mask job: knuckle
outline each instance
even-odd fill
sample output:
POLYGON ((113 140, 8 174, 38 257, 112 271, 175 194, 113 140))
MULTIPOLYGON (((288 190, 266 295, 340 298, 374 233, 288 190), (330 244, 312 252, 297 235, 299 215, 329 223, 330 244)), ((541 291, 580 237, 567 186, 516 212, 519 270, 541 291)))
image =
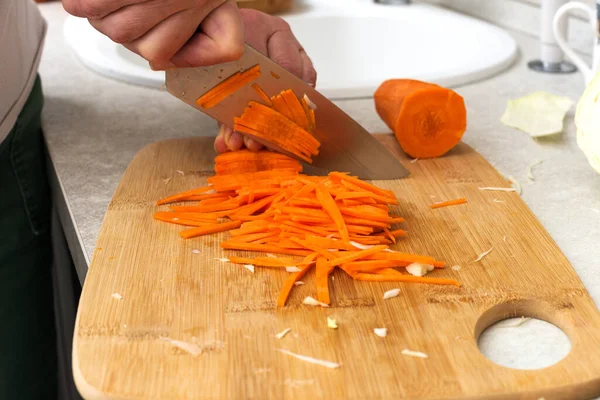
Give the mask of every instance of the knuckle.
POLYGON ((166 61, 170 59, 169 55, 167 51, 159 47, 153 47, 140 50, 140 55, 145 59, 152 64, 153 63, 158 63, 166 61))
POLYGON ((284 30, 291 31, 291 27, 290 27, 289 23, 280 17, 271 17, 274 18, 274 26, 276 26, 277 30, 284 30))
POLYGON ((106 15, 103 4, 101 0, 80 0, 80 8, 83 16, 89 19, 100 19, 106 15))
POLYGON ((236 41, 229 44, 226 48, 223 55, 226 61, 235 61, 239 59, 243 56, 244 52, 244 44, 236 41))

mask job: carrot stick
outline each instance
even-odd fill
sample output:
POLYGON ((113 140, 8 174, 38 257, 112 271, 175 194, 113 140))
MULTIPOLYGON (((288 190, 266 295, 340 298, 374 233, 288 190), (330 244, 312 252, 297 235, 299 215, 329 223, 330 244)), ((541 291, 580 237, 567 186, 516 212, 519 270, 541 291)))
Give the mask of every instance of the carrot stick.
POLYGON ((398 230, 389 231, 381 233, 377 233, 373 235, 376 236, 387 236, 389 237, 390 235, 395 238, 408 235, 406 231, 401 229, 396 229, 398 230))
POLYGON ((216 233, 225 231, 239 227, 241 225, 241 221, 230 221, 232 222, 202 226, 195 228, 179 232, 179 234, 182 238, 187 239, 208 234, 216 233))
POLYGON ((279 232, 270 230, 262 233, 257 233, 235 236, 228 240, 237 242, 252 243, 256 241, 278 236, 279 232))
POLYGON ((337 257, 336 255, 326 249, 320 247, 312 244, 306 241, 298 239, 293 237, 290 240, 302 246, 307 249, 311 250, 318 253, 329 260, 336 259, 337 257))
POLYGON ((329 287, 328 277, 330 272, 330 268, 327 261, 324 257, 318 257, 316 265, 316 278, 317 300, 326 304, 330 304, 329 287))
POLYGON ((374 94, 375 106, 379 115, 388 126, 395 134, 400 145, 405 152, 415 158, 429 158, 442 156, 456 145, 461 139, 466 129, 467 120, 465 104, 463 98, 454 91, 429 83, 407 79, 394 79, 383 82, 374 94))
POLYGON ((291 291, 294 287, 294 283, 301 279, 312 267, 312 264, 309 264, 298 272, 293 273, 286 279, 278 297, 277 302, 277 307, 284 307, 287 300, 291 291))
POLYGON ((272 103, 269 97, 258 84, 254 83, 251 86, 258 94, 261 98, 268 106, 272 106, 272 103))
POLYGON ((300 256, 305 256, 311 253, 305 250, 288 249, 275 245, 259 244, 245 243, 239 242, 225 241, 220 243, 220 247, 224 249, 237 250, 253 251, 262 252, 267 252, 277 254, 282 254, 300 256))
POLYGON ((208 186, 204 187, 198 188, 176 194, 157 201, 157 205, 161 205, 184 200, 189 197, 194 195, 198 195, 214 189, 212 186, 208 186))
POLYGON ((275 267, 284 268, 290 266, 305 265, 302 263, 298 263, 291 259, 287 258, 277 258, 265 257, 247 258, 243 257, 229 256, 228 258, 232 263, 239 264, 251 264, 256 266, 269 267, 275 267))
POLYGON ((349 234, 346 225, 339 208, 327 190, 323 187, 317 187, 316 192, 317 200, 322 204, 323 208, 329 215, 334 222, 337 227, 344 242, 349 242, 349 234))
POLYGON ((454 205, 458 205, 467 203, 467 199, 465 198, 460 198, 456 199, 432 204, 429 206, 431 209, 435 209, 454 205))
POLYGON ((383 245, 376 245, 371 248, 359 251, 353 252, 344 252, 344 255, 338 257, 334 259, 329 261, 329 265, 332 267, 347 263, 356 260, 361 259, 374 254, 378 253, 387 248, 387 246, 383 245))
MULTIPOLYGON (((154 219, 165 222, 174 224, 198 227, 202 226, 211 225, 215 222, 204 221, 200 221, 191 219, 187 219, 173 216, 174 215, 162 215, 156 212, 153 216, 154 219)), ((163 213, 166 214, 174 214, 172 213, 163 213)))
POLYGON ((328 175, 333 178, 336 178, 344 182, 350 183, 360 188, 371 192, 377 195, 382 196, 389 199, 393 201, 395 199, 395 195, 390 191, 379 188, 373 185, 354 177, 338 172, 332 172, 328 175))
POLYGON ((196 100, 196 104, 204 108, 211 108, 217 105, 224 99, 232 94, 239 89, 260 76, 260 66, 258 64, 240 73, 236 73, 226 79, 208 91, 196 100))
POLYGON ((389 237, 391 241, 395 244, 396 242, 396 237, 386 228, 384 228, 384 233, 385 233, 387 237, 389 237))

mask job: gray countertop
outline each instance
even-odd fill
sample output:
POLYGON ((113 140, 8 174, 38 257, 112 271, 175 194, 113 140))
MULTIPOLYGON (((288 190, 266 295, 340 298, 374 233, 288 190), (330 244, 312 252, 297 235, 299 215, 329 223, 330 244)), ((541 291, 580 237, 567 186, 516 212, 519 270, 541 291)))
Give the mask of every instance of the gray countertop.
MULTIPOLYGON (((119 181, 132 157, 147 144, 165 139, 198 135, 207 136, 216 135, 216 125, 214 121, 161 91, 132 86, 105 78, 86 69, 74 56, 63 40, 62 27, 66 14, 58 3, 39 6, 50 25, 40 70, 46 100, 43 118, 43 125, 51 162, 54 197, 81 280, 85 275, 106 208, 119 181)), ((597 249, 600 242, 600 177, 592 169, 576 144, 573 111, 567 116, 565 133, 551 139, 533 140, 526 134, 503 126, 499 120, 509 99, 540 90, 568 96, 576 102, 584 88, 581 75, 546 75, 529 71, 525 63, 538 55, 538 40, 521 34, 512 33, 520 48, 520 57, 510 69, 494 78, 456 89, 467 100, 469 128, 463 140, 476 149, 501 172, 515 177, 523 186, 523 198, 569 259, 596 303, 600 305, 600 263, 597 249), (545 161, 535 168, 535 183, 528 183, 526 176, 526 167, 537 159, 545 161)), ((336 102, 339 106, 371 132, 389 131, 377 116, 371 98, 336 102)), ((530 334, 538 339, 543 336, 542 325, 524 324, 519 336, 530 334)), ((558 339, 550 344, 564 353, 565 345, 558 339)), ((544 363, 545 354, 540 354, 532 364, 544 363)))

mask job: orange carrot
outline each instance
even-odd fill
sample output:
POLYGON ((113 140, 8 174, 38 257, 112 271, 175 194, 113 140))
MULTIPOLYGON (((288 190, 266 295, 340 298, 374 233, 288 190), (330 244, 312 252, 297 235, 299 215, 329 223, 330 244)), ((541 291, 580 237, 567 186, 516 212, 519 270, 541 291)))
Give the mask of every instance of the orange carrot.
POLYGON ((225 241, 221 243, 220 247, 224 249, 237 250, 264 252, 279 254, 293 255, 300 256, 306 256, 310 254, 310 252, 305 250, 286 249, 276 245, 258 244, 247 243, 239 242, 225 241))
POLYGON ((227 223, 215 224, 203 226, 179 232, 179 235, 183 238, 187 239, 208 234, 222 232, 239 227, 241 225, 241 221, 232 221, 227 223))
POLYGON ((217 105, 224 99, 247 84, 260 76, 260 66, 258 64, 242 72, 238 72, 229 77, 208 91, 196 100, 196 104, 204 108, 211 108, 217 105))
POLYGON ((345 252, 345 254, 334 259, 329 261, 329 265, 333 267, 353 261, 359 259, 376 254, 387 248, 387 246, 383 245, 376 245, 371 248, 359 251, 351 252, 345 252))
POLYGON ((467 199, 465 198, 459 198, 457 199, 451 200, 432 204, 429 206, 431 209, 435 209, 454 205, 458 205, 467 203, 467 199))
POLYGON ((294 283, 301 279, 312 267, 312 264, 309 264, 298 272, 293 273, 286 279, 278 297, 277 302, 277 307, 284 307, 287 300, 291 291, 294 287, 294 283))
POLYGON ((321 187, 317 187, 316 192, 317 200, 322 204, 323 208, 329 215, 334 222, 337 227, 344 242, 349 242, 349 234, 346 225, 339 208, 329 193, 325 188, 321 187))
POLYGON ((173 195, 157 201, 157 205, 161 205, 180 201, 185 200, 191 196, 201 194, 214 189, 213 187, 209 186, 199 188, 190 190, 173 195))
POLYGON ((316 265, 316 278, 317 300, 326 304, 330 304, 329 287, 329 281, 328 277, 330 273, 330 268, 327 261, 324 257, 318 257, 316 265))
POLYGON ((310 263, 299 263, 291 259, 287 258, 258 257, 254 258, 250 258, 230 256, 229 258, 230 262, 237 264, 251 264, 256 266, 269 267, 277 267, 284 268, 290 266, 304 265, 310 263))
MULTIPOLYGON (((284 284, 277 301, 278 306, 284 306, 294 284, 316 262, 317 299, 325 303, 330 303, 328 276, 337 266, 354 279, 377 281, 399 281, 448 284, 450 280, 434 278, 415 279, 396 270, 417 262, 444 268, 445 264, 431 257, 389 251, 387 245, 394 243, 397 237, 407 235, 403 229, 390 230, 393 225, 403 222, 403 218, 390 214, 390 206, 399 203, 394 193, 341 172, 333 172, 324 177, 302 175, 302 165, 295 158, 265 150, 254 153, 246 150, 221 154, 215 158, 215 175, 207 179, 211 186, 190 190, 167 197, 161 203, 180 201, 188 204, 168 206, 172 210, 155 212, 154 218, 161 221, 195 227, 179 233, 184 238, 230 230, 230 238, 220 243, 221 249, 270 253, 304 257, 302 261, 286 257, 239 257, 235 254, 229 257, 233 263, 275 268, 297 265, 302 267, 301 272, 290 276, 284 284), (222 222, 225 216, 232 222, 222 222)), ((236 122, 258 137, 263 138, 306 161, 318 152, 319 142, 309 134, 315 126, 313 104, 305 97, 299 100, 290 89, 270 98, 272 106, 251 102, 236 122)), ((205 101, 209 105, 226 90, 222 88, 205 101)), ((253 85, 254 90, 260 93, 257 85, 253 85)))
POLYGON ((467 116, 463 98, 452 90, 428 83, 409 79, 394 79, 383 82, 374 94, 375 106, 379 115, 394 133, 403 150, 409 155, 415 158, 430 158, 442 156, 455 146, 461 139, 466 129, 467 116))
POLYGON ((261 98, 268 106, 272 106, 272 103, 269 97, 258 84, 254 83, 251 86, 258 94, 261 98))

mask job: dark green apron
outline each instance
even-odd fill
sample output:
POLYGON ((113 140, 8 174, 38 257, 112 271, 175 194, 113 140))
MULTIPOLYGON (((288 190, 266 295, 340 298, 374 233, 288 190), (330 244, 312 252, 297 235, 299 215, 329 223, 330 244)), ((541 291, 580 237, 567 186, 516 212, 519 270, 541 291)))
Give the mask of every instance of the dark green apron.
POLYGON ((57 395, 57 370, 56 337, 52 294, 51 271, 52 254, 50 236, 50 220, 51 200, 46 173, 44 149, 40 119, 43 102, 41 83, 38 77, 30 95, 11 132, 0 145, 0 399, 55 399, 57 395))

